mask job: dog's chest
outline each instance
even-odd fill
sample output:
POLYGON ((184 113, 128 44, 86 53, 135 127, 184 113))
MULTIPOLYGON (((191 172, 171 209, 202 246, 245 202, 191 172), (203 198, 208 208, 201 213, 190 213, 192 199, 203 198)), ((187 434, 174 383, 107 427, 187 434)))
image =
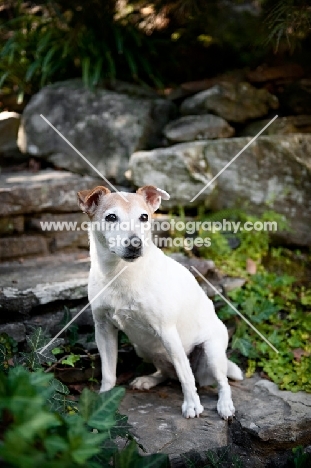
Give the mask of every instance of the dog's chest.
POLYGON ((141 334, 142 332, 150 334, 150 333, 154 334, 154 330, 148 318, 142 309, 134 301, 132 303, 116 308, 110 312, 109 316, 111 321, 117 328, 123 331, 128 335, 141 334))

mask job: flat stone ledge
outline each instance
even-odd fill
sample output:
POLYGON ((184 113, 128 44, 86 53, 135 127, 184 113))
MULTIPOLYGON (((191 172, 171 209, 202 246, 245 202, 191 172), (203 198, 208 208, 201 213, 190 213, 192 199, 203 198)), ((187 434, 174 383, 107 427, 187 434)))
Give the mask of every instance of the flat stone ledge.
POLYGON ((185 420, 181 415, 182 394, 179 384, 174 382, 156 387, 149 391, 128 390, 119 411, 127 416, 137 439, 149 453, 165 453, 169 455, 172 466, 184 466, 183 462, 190 452, 198 454, 203 458, 207 451, 230 446, 232 450, 241 454, 245 467, 254 468, 267 466, 266 461, 298 445, 309 445, 311 441, 311 395, 303 392, 293 393, 286 391, 280 391, 274 383, 256 376, 241 382, 232 384, 232 393, 237 415, 231 424, 221 420, 216 411, 217 393, 215 389, 208 387, 199 389, 201 401, 205 409, 200 418, 185 420))
POLYGON ((34 306, 43 305, 56 301, 81 299, 87 297, 87 291, 88 277, 90 265, 88 254, 81 252, 82 253, 62 254, 58 254, 51 256, 39 257, 35 259, 27 259, 22 262, 16 261, 5 262, 0 264, 0 321, 7 322, 10 320, 9 314, 12 312, 18 312, 25 315, 29 313, 34 306))
POLYGON ((94 187, 97 185, 102 185, 102 180, 97 177, 85 176, 70 173, 70 172, 47 169, 34 173, 24 171, 13 173, 6 173, 0 174, 0 216, 44 212, 48 211, 53 212, 80 212, 77 202, 77 191, 94 187))

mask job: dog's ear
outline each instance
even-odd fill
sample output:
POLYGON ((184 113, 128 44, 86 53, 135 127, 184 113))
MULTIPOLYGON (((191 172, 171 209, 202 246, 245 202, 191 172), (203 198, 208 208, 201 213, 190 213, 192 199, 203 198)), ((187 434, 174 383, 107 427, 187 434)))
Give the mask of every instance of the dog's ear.
POLYGON ((110 190, 102 186, 98 186, 91 190, 83 190, 78 192, 77 195, 78 199, 78 203, 82 211, 86 213, 90 216, 94 215, 101 195, 106 195, 109 193, 111 193, 110 190))
POLYGON ((158 188, 157 187, 148 185, 143 187, 139 188, 136 193, 144 197, 145 200, 152 210, 154 212, 158 209, 161 203, 161 197, 165 200, 169 200, 170 198, 169 194, 165 191, 158 188))

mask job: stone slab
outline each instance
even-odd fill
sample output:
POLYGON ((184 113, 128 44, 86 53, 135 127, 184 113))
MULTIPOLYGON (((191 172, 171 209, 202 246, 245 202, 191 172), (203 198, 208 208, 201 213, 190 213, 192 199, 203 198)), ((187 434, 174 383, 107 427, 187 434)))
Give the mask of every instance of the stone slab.
POLYGON ((24 257, 36 255, 43 255, 48 253, 48 247, 46 239, 39 235, 25 235, 17 237, 4 237, 0 238, 0 261, 17 257, 24 257))
POLYGON ((21 214, 47 212, 79 212, 80 210, 77 204, 77 191, 90 188, 103 184, 103 180, 95 177, 87 176, 82 176, 68 172, 48 169, 33 173, 25 171, 14 173, 4 173, 0 174, 0 216, 4 216, 21 214))
MULTIPOLYGON (((36 306, 51 304, 57 301, 81 300, 87 297, 87 288, 90 265, 88 254, 85 250, 79 250, 68 253, 61 253, 57 252, 53 255, 9 261, 0 263, 0 323, 9 322, 11 317, 7 314, 16 314, 28 315, 36 306)), ((181 254, 172 254, 172 257, 182 264, 192 272, 191 265, 195 266, 201 274, 205 275, 214 286, 221 291, 229 291, 244 284, 244 280, 240 278, 223 277, 217 271, 212 261, 187 257, 181 254)), ((215 291, 208 285, 201 280, 200 285, 209 297, 214 297, 215 291)))
POLYGON ((28 314, 34 307, 51 303, 56 301, 80 299, 87 297, 87 288, 89 268, 90 268, 88 254, 83 253, 60 254, 32 259, 26 259, 21 263, 17 261, 3 262, 0 266, 0 321, 5 322, 10 322, 10 313, 17 312, 24 314, 28 314))
POLYGON ((120 408, 120 412, 127 415, 136 437, 148 453, 167 453, 173 466, 184 466, 181 462, 182 458, 187 458, 187 454, 195 452, 204 457, 207 451, 223 447, 236 447, 237 451, 243 454, 244 467, 268 467, 265 460, 298 445, 308 446, 311 442, 311 395, 303 392, 293 393, 286 391, 280 391, 274 383, 256 376, 238 383, 232 383, 232 393, 237 415, 231 423, 221 420, 216 411, 217 393, 214 388, 206 387, 199 390, 201 401, 205 409, 200 418, 186 420, 181 416, 182 392, 178 383, 170 382, 146 391, 128 390, 120 408))

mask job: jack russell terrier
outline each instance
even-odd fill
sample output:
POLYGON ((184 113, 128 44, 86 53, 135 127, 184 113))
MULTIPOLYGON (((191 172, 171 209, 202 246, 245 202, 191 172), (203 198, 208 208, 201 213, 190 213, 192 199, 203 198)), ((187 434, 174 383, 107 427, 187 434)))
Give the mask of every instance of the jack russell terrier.
POLYGON ((105 187, 99 186, 93 189, 78 192, 78 203, 83 212, 87 213, 92 225, 101 226, 97 229, 89 228, 91 266, 89 278, 88 292, 95 324, 95 336, 101 359, 102 372, 101 393, 115 387, 118 346, 118 329, 123 330, 130 340, 139 356, 145 360, 153 363, 157 370, 153 374, 136 378, 131 384, 135 389, 149 389, 169 378, 179 378, 184 396, 182 415, 187 418, 198 417, 204 410, 197 392, 196 383, 200 386, 209 385, 216 380, 219 391, 217 410, 220 416, 226 420, 234 416, 235 410, 227 377, 240 381, 244 378, 238 366, 227 359, 228 332, 225 326, 216 315, 212 301, 206 295, 193 276, 186 268, 167 256, 152 243, 151 222, 152 215, 159 207, 162 199, 169 200, 168 193, 153 186, 145 186, 138 189, 136 193, 112 193, 105 187))

